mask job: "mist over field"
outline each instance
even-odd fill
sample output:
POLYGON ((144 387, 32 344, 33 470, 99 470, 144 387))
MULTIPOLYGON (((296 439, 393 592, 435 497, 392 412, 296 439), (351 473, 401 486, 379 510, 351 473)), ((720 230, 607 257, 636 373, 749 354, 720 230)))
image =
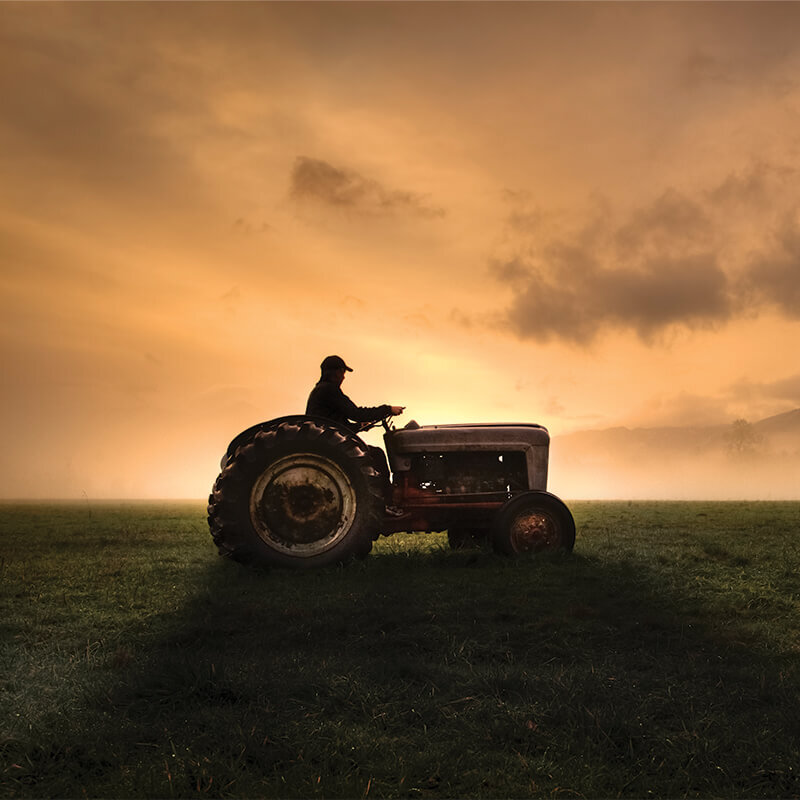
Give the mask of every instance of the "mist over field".
POLYGON ((551 442, 549 487, 554 493, 571 498, 596 499, 761 500, 800 499, 800 409, 752 423, 741 419, 725 425, 645 428, 620 427, 554 436, 551 442))

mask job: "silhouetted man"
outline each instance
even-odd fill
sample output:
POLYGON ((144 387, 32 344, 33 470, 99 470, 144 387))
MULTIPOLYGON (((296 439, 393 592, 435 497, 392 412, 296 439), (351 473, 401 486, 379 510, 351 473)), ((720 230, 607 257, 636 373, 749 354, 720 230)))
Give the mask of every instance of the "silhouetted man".
MULTIPOLYGON (((341 386, 347 372, 353 371, 340 356, 332 355, 326 357, 321 364, 321 378, 312 390, 307 401, 306 414, 329 419, 357 433, 361 427, 357 423, 375 422, 385 417, 398 415, 403 412, 404 407, 385 404, 373 407, 359 407, 342 391, 341 386)), ((384 482, 387 511, 392 514, 398 513, 389 506, 391 495, 388 463, 384 452, 380 448, 367 445, 373 461, 384 482)))

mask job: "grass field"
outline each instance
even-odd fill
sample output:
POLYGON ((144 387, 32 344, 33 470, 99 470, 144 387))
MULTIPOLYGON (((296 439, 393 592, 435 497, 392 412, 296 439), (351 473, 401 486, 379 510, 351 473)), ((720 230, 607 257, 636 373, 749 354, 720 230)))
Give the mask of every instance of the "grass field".
POLYGON ((507 560, 483 551, 449 551, 444 535, 403 535, 381 540, 364 562, 314 572, 252 571, 218 558, 206 529, 203 504, 2 505, 0 536, 0 795, 7 797, 635 797, 800 797, 800 503, 571 503, 579 529, 574 555, 507 560))

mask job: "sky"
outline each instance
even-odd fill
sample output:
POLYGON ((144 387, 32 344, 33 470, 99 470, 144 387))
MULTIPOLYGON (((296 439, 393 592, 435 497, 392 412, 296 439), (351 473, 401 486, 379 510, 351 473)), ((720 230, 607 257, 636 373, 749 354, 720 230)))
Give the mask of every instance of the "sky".
MULTIPOLYGON (((354 368, 343 387, 358 405, 406 405, 402 423, 537 421, 557 436, 590 429, 751 422, 800 407, 800 49, 800 3, 403 3, 0 3, 0 10, 0 357, 3 363, 1 498, 162 498, 207 496, 227 444, 240 430, 267 419, 303 411, 324 355, 339 354, 354 368)), ((553 491, 570 497, 569 473, 550 476, 553 491)))

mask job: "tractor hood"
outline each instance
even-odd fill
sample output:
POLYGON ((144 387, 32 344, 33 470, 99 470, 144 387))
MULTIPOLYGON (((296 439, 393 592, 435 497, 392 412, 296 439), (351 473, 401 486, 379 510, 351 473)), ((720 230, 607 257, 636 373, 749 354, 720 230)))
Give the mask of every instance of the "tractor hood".
POLYGON ((445 424, 403 428, 389 433, 394 447, 398 452, 436 452, 483 449, 498 450, 522 450, 532 447, 548 446, 550 439, 548 430, 541 425, 526 423, 472 423, 468 424, 445 424))
POLYGON ((524 452, 528 467, 529 489, 546 489, 546 480, 550 438, 547 429, 541 425, 526 423, 483 423, 416 426, 388 432, 384 437, 393 472, 410 470, 412 457, 419 454, 471 453, 481 451, 498 452, 524 452))

